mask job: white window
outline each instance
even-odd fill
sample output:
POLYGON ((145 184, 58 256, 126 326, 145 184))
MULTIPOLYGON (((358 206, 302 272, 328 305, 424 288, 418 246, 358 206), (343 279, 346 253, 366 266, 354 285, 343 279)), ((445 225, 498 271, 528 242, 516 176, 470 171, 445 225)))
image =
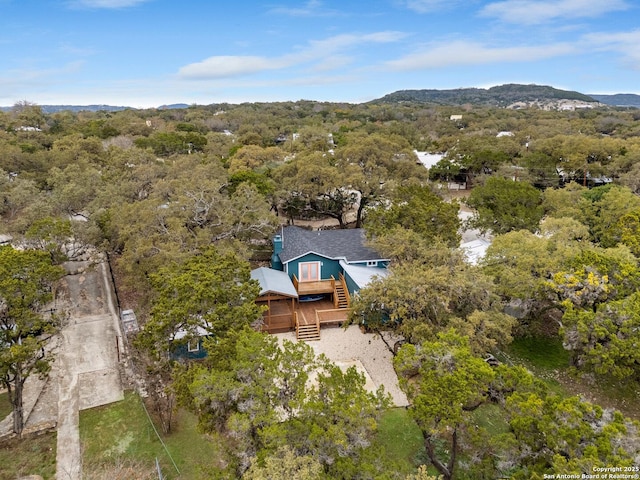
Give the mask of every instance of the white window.
POLYGON ((378 265, 378 262, 376 261, 367 261, 367 266, 370 267, 374 267, 378 265))
POLYGON ((316 281, 320 280, 320 262, 305 262, 299 264, 299 281, 301 282, 316 281))
POLYGON ((199 339, 193 339, 188 341, 188 352, 198 352, 200 349, 200 344, 199 339))

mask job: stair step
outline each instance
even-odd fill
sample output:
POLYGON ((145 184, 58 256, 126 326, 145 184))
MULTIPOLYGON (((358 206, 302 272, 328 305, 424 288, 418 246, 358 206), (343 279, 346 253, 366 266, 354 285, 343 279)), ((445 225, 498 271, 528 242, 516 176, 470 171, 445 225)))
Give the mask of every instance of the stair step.
POLYGON ((310 324, 306 325, 298 325, 297 338, 298 340, 307 341, 316 341, 320 340, 320 332, 318 326, 315 324, 310 324))

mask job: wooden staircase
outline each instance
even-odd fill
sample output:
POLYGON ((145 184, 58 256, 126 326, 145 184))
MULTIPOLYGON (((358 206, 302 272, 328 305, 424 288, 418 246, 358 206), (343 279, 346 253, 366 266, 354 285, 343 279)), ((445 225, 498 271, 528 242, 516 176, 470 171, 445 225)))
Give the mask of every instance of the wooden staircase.
POLYGON ((349 308, 349 299, 345 291, 344 282, 340 281, 335 283, 334 294, 335 304, 337 308, 349 308))
POLYGON ((302 317, 302 323, 300 320, 297 312, 294 312, 294 317, 296 333, 296 339, 303 341, 320 341, 320 327, 319 320, 316 319, 316 323, 307 323, 303 314, 302 317))
POLYGON ((316 341, 320 340, 320 330, 317 324, 313 323, 308 325, 299 325, 297 329, 296 335, 298 340, 307 341, 316 341))

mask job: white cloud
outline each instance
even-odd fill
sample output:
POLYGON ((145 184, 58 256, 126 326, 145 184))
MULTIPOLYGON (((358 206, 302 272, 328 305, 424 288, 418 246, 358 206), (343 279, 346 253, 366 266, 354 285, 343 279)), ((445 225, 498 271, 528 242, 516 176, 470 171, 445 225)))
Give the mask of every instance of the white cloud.
POLYGON ((585 35, 583 39, 588 47, 597 50, 615 52, 621 55, 632 69, 640 70, 640 50, 637 48, 640 43, 640 30, 633 30, 635 31, 611 33, 596 33, 585 35))
POLYGON ((494 47, 488 47, 478 43, 463 41, 458 41, 444 44, 438 44, 426 50, 407 55, 397 60, 390 61, 385 64, 395 70, 415 70, 466 65, 478 65, 509 62, 528 62, 565 55, 576 51, 570 44, 557 44, 536 46, 494 47))
POLYGON ((418 13, 428 13, 440 10, 449 9, 453 7, 457 4, 462 2, 451 0, 406 0, 405 4, 407 8, 418 13))
POLYGON ((56 68, 42 69, 19 69, 9 70, 0 75, 0 89, 5 94, 11 95, 15 92, 20 92, 35 88, 40 89, 47 88, 54 84, 58 84, 63 81, 68 83, 68 76, 76 73, 82 69, 84 62, 80 61, 74 61, 56 68))
POLYGON ((362 35, 350 34, 339 35, 316 41, 310 41, 307 46, 290 53, 277 57, 251 56, 212 56, 202 61, 186 65, 179 69, 178 74, 179 78, 198 80, 227 78, 248 75, 265 71, 276 70, 312 62, 317 62, 316 69, 327 70, 333 56, 340 54, 340 62, 335 63, 336 67, 345 65, 345 61, 350 58, 344 54, 347 49, 363 44, 372 44, 396 42, 406 35, 400 32, 386 31, 362 35))
POLYGON ((336 10, 323 8, 323 2, 316 0, 311 0, 299 7, 277 7, 272 9, 267 13, 278 15, 282 15, 294 17, 323 17, 336 16, 342 13, 336 10))
POLYGON ((146 2, 150 0, 74 0, 68 3, 71 7, 86 8, 95 8, 116 9, 130 7, 138 5, 146 2))
POLYGON ((488 4, 480 12, 481 16, 497 18, 505 22, 520 24, 539 24, 562 18, 574 19, 579 18, 594 18, 613 11, 626 10, 629 6, 625 0, 603 0, 599 1, 589 0, 564 0, 556 1, 520 0, 506 0, 488 4))
POLYGON ((337 52, 341 52, 345 49, 361 44, 369 44, 392 43, 396 42, 407 36, 404 33, 395 31, 384 31, 364 35, 348 34, 337 35, 323 40, 313 40, 309 42, 309 47, 300 51, 294 55, 300 58, 314 58, 323 57, 337 52))
POLYGON ((288 66, 289 62, 283 61, 283 59, 276 60, 265 57, 253 56, 212 56, 200 62, 190 64, 180 68, 178 74, 180 77, 192 79, 225 78, 250 74, 262 71, 278 69, 288 66))

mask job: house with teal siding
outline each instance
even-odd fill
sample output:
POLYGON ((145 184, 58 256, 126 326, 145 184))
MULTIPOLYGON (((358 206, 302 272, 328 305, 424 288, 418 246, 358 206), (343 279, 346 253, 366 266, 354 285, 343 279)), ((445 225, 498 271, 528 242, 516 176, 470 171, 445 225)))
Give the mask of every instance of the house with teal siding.
POLYGON ((296 286, 299 295, 303 295, 314 286, 320 288, 316 283, 344 277, 345 285, 351 295, 363 287, 375 276, 385 276, 389 261, 373 249, 366 246, 364 229, 348 229, 311 231, 297 226, 289 226, 281 229, 273 240, 274 250, 272 258, 272 268, 286 272, 296 286), (302 287, 305 292, 300 291, 300 284, 308 284, 308 288, 302 287))
POLYGON ((204 347, 204 339, 210 337, 209 332, 200 326, 196 327, 194 332, 189 333, 185 330, 180 330, 174 335, 170 354, 173 359, 178 360, 200 360, 206 357, 207 353, 204 347))
POLYGON ((296 331, 297 338, 307 340, 316 340, 320 338, 320 326, 328 324, 341 324, 347 320, 352 296, 376 277, 385 277, 388 273, 389 259, 384 258, 377 252, 366 245, 364 229, 321 230, 313 231, 295 226, 282 227, 273 240, 272 269, 284 272, 286 278, 290 279, 298 296, 294 306, 292 326, 296 331))

